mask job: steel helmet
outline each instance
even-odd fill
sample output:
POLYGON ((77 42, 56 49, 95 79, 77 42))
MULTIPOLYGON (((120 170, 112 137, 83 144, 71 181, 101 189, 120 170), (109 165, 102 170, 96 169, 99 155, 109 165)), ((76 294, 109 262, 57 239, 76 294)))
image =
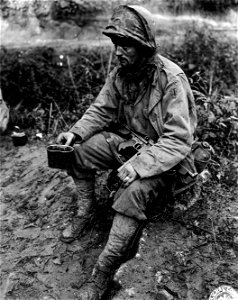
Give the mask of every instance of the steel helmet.
POLYGON ((122 39, 134 42, 153 51, 156 49, 155 34, 155 22, 152 15, 148 10, 143 7, 134 5, 121 5, 114 10, 111 18, 108 25, 103 32, 103 34, 109 37, 113 40, 117 39, 122 39))

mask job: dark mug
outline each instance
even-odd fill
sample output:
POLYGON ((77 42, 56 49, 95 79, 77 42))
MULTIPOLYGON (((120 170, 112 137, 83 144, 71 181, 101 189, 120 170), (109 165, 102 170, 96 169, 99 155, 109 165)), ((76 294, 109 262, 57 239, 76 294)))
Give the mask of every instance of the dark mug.
POLYGON ((15 146, 24 146, 27 142, 28 139, 26 134, 23 132, 13 132, 13 134, 11 135, 14 147, 15 146))
POLYGON ((70 146, 65 145, 61 145, 53 144, 54 145, 50 145, 47 147, 48 165, 51 168, 63 169, 67 169, 66 170, 70 168, 74 160, 74 148, 70 146))

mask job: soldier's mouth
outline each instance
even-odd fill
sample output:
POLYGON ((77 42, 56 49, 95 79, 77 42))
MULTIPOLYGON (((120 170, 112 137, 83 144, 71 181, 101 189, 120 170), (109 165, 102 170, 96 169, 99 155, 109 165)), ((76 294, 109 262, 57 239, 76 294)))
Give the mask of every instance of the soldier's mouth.
POLYGON ((127 64, 127 60, 124 58, 119 58, 119 63, 122 65, 126 65, 127 64))

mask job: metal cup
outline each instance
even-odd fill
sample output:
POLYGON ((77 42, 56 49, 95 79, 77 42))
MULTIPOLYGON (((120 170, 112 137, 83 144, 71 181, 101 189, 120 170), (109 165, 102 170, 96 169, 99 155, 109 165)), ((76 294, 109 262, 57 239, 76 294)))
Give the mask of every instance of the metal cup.
POLYGON ((74 161, 74 148, 70 146, 65 145, 61 145, 53 144, 54 145, 50 145, 47 147, 48 165, 50 168, 65 169, 69 169, 74 161))

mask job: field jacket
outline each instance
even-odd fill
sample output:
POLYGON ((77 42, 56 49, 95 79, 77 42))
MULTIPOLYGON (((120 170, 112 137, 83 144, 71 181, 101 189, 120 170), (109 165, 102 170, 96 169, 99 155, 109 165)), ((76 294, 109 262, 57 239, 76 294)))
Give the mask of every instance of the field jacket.
MULTIPOLYGON (((171 169, 179 165, 180 172, 189 172, 193 175, 196 171, 192 162, 191 152, 191 148, 193 141, 193 137, 197 121, 194 100, 190 86, 183 70, 174 63, 160 55, 156 54, 156 68, 149 89, 149 93, 145 93, 145 97, 148 97, 148 105, 146 108, 148 121, 158 135, 157 139, 152 147, 147 148, 143 151, 130 162, 141 178, 146 178, 158 175, 171 169)), ((93 104, 87 110, 79 121, 69 130, 78 136, 82 142, 86 140, 94 134, 104 130, 109 131, 118 121, 118 115, 123 103, 123 79, 119 75, 117 66, 109 75, 104 86, 93 104)))

